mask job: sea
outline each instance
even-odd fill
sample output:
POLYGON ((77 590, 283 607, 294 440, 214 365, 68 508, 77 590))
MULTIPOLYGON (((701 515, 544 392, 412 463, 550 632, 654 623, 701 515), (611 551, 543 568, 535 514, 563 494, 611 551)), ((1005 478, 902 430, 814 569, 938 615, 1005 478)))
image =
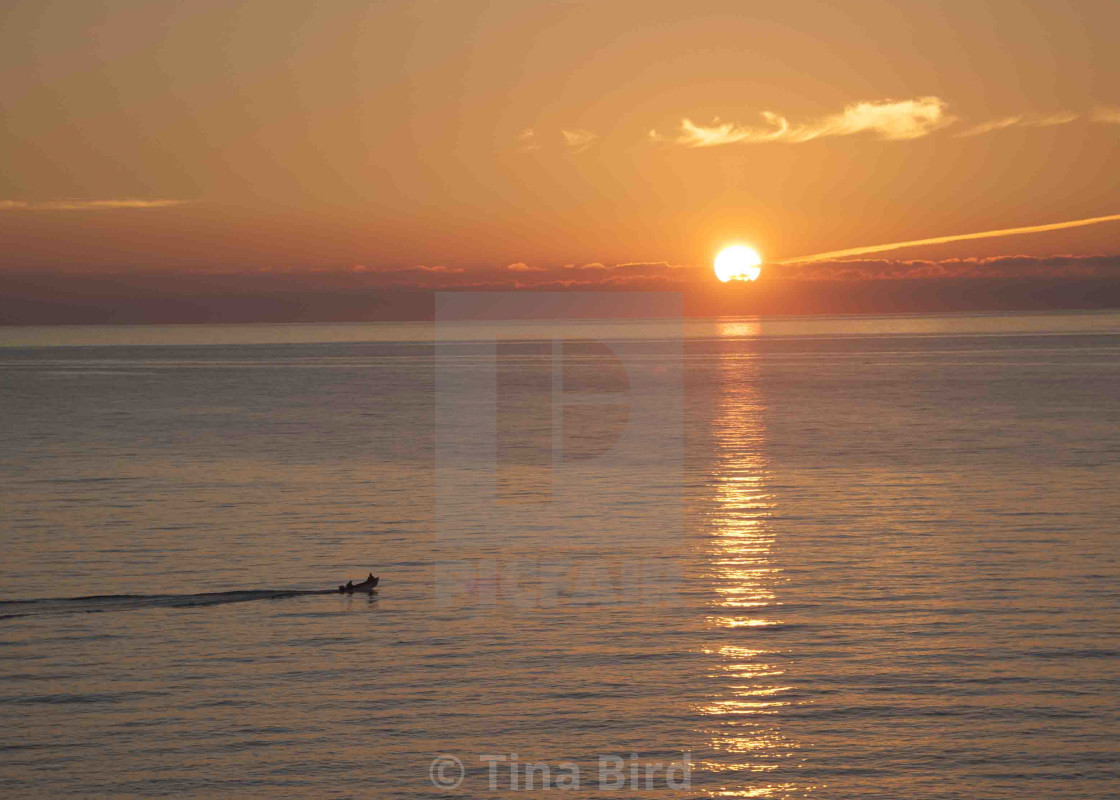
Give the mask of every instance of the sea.
POLYGON ((568 796, 586 798, 1116 798, 1120 792, 1120 312, 713 319, 450 319, 413 323, 0 328, 0 793, 4 797, 398 798, 568 796), (338 586, 377 575, 376 593, 340 594, 338 586))

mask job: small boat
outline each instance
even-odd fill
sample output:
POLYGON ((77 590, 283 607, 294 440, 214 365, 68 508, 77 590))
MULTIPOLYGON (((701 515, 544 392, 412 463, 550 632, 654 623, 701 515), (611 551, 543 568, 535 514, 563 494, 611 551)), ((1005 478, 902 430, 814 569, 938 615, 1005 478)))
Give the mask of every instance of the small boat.
POLYGON ((349 580, 345 585, 338 586, 338 592, 345 594, 362 593, 373 594, 379 582, 379 577, 374 577, 371 572, 367 578, 359 583, 355 583, 349 580))

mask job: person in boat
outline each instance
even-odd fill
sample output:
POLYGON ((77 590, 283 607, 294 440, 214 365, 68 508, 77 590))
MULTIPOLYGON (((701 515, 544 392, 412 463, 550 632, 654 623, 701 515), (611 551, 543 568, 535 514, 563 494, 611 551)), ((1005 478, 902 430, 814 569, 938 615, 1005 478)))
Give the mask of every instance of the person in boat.
POLYGON ((364 591, 368 590, 372 592, 373 588, 378 584, 379 578, 375 577, 372 573, 369 573, 366 579, 357 584, 352 581, 348 581, 345 585, 340 585, 338 588, 339 593, 352 593, 356 591, 364 591))

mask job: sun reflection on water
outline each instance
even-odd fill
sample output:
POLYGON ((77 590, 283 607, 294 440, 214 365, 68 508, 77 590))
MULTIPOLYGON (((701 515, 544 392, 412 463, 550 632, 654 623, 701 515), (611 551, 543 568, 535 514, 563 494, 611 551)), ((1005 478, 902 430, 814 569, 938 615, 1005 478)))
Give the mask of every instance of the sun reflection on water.
POLYGON ((714 593, 707 622, 718 644, 706 651, 712 658, 713 696, 697 709, 708 722, 704 730, 715 758, 702 764, 706 770, 727 775, 727 784, 708 791, 711 797, 791 797, 795 784, 780 781, 759 785, 757 776, 776 772, 793 758, 798 746, 781 732, 781 710, 791 704, 782 657, 766 631, 783 625, 776 588, 782 576, 772 557, 776 537, 770 521, 775 502, 767 487, 768 473, 764 450, 765 430, 755 362, 739 357, 721 361, 719 398, 713 426, 716 459, 709 482, 713 489, 707 518, 709 583, 714 593))

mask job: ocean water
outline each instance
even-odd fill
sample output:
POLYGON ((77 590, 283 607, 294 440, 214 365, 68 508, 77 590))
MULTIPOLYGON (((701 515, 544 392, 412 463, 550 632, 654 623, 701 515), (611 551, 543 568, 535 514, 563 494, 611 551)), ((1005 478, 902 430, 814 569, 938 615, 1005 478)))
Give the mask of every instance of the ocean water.
POLYGON ((520 797, 540 792, 546 764, 554 790, 579 770, 573 797, 969 798, 1115 798, 1120 784, 1120 563, 1120 313, 806 319, 464 322, 441 324, 0 330, 0 509, 0 791, 6 797, 520 797), (330 589, 372 571, 382 578, 377 595, 340 595, 330 589))

